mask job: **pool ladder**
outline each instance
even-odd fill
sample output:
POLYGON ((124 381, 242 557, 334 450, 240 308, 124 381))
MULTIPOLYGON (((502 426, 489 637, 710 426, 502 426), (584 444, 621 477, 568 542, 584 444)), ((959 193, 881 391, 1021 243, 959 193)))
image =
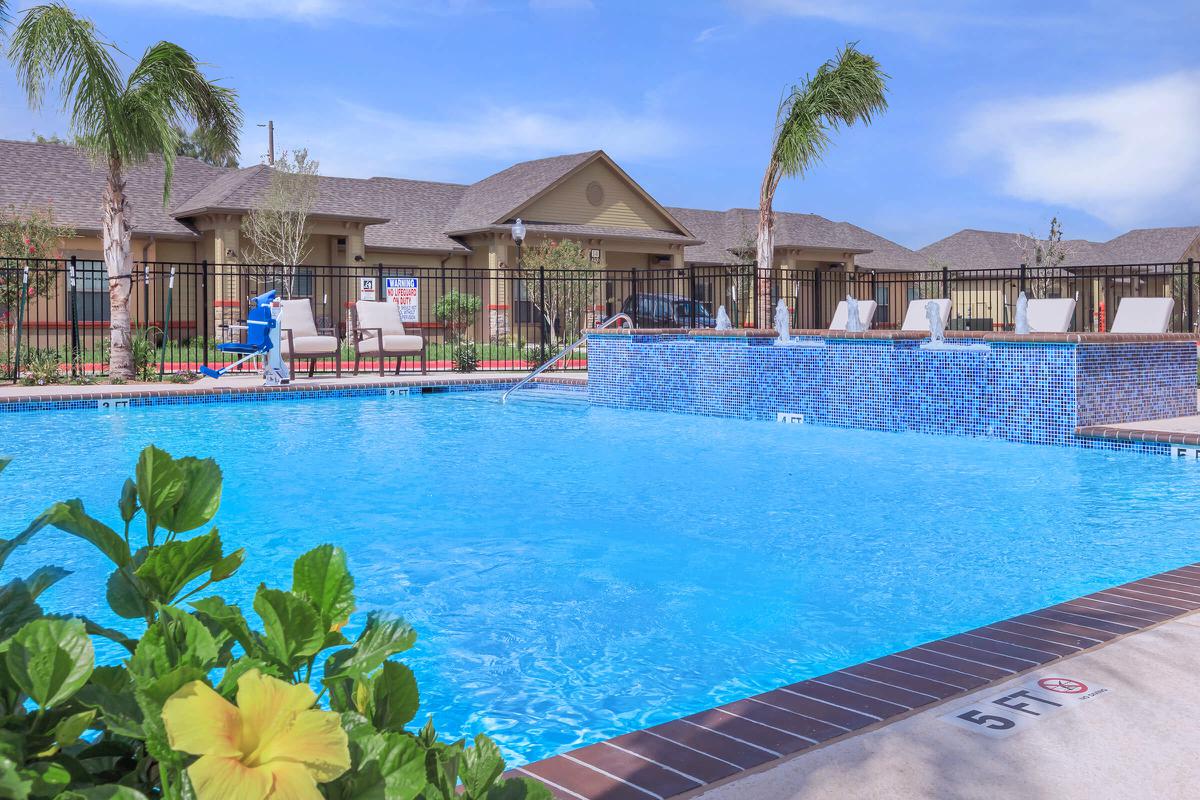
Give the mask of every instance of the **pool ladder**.
MULTIPOLYGON (((551 367, 586 341, 586 334, 566 347, 552 358, 537 367, 516 384, 501 394, 501 403, 506 403, 509 396, 514 392, 533 380, 539 375, 551 367)), ((623 321, 633 328, 633 319, 625 313, 617 313, 598 324, 595 328, 596 330, 608 328, 619 321, 623 321)))

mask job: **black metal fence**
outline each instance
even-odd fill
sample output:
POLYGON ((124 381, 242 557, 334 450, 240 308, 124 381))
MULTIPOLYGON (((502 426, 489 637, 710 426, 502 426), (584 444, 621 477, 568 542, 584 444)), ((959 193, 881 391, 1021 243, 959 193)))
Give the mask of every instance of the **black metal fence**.
MULTIPOLYGON (((249 298, 273 288, 286 297, 309 299, 316 326, 341 338, 343 361, 353 362, 352 307, 357 300, 390 300, 399 304, 406 326, 426 338, 429 369, 450 370, 474 360, 479 370, 523 370, 542 362, 585 329, 622 311, 641 328, 712 328, 722 305, 736 327, 770 327, 762 314, 783 299, 795 328, 825 328, 846 295, 877 302, 873 328, 899 328, 911 301, 945 296, 952 300, 951 328, 983 331, 1012 329, 1018 293, 1034 297, 1068 297, 1077 299, 1073 331, 1107 331, 1122 297, 1174 297, 1171 331, 1196 331, 1197 277, 1194 262, 1074 267, 1069 269, 938 270, 911 272, 779 269, 761 276, 753 264, 652 269, 530 270, 447 267, 215 265, 204 263, 137 262, 130 280, 130 313, 139 378, 197 370, 201 364, 222 365, 234 358, 215 349, 218 343, 239 339, 249 298)), ((0 375, 96 375, 107 371, 110 317, 109 283, 103 262, 80 260, 0 260, 0 375)), ((587 354, 581 349, 562 368, 584 368, 587 354)), ((317 370, 332 371, 333 357, 318 359, 317 370)), ((362 368, 375 369, 378 364, 368 357, 362 368)), ((414 358, 403 369, 418 368, 414 358)))

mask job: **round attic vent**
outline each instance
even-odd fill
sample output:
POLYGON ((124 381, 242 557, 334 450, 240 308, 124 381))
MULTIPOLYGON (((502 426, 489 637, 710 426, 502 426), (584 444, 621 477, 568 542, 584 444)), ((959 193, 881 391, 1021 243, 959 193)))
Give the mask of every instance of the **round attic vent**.
POLYGON ((599 206, 603 203, 604 197, 604 190, 600 183, 593 181, 586 186, 586 196, 589 203, 594 206, 599 206))

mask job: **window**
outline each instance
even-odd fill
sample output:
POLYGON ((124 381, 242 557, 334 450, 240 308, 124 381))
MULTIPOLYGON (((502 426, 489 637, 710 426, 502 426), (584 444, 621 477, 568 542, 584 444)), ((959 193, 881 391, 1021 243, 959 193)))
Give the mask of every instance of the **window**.
POLYGON ((885 323, 890 321, 889 305, 890 293, 890 287, 886 285, 876 285, 874 292, 874 300, 877 305, 876 316, 876 320, 881 323, 885 323))
POLYGON ((80 259, 76 263, 76 298, 78 319, 82 322, 107 322, 110 318, 110 303, 107 271, 104 262, 98 259, 80 259))

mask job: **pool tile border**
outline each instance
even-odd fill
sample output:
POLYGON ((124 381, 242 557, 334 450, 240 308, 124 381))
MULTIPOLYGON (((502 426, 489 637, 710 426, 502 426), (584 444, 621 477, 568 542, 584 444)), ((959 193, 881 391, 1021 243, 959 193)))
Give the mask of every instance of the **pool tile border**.
MULTIPOLYGON (((298 383, 281 386, 192 387, 166 390, 154 385, 102 391, 0 397, 0 414, 73 409, 104 410, 165 405, 227 403, 315 399, 341 397, 376 397, 420 393, 432 389, 449 392, 500 389, 512 386, 518 379, 511 376, 481 376, 468 378, 455 376, 431 376, 420 379, 367 381, 338 384, 324 384, 298 383)), ((546 376, 535 378, 534 385, 553 385, 582 389, 586 388, 586 376, 546 376)))
POLYGON ((1200 563, 1196 563, 1163 572, 917 646, 519 767, 513 773, 542 780, 559 800, 675 800, 688 797, 833 742, 887 725, 934 705, 952 701, 980 689, 1200 610, 1200 563))
POLYGON ((1179 432, 1100 425, 1078 427, 1075 435, 1086 438, 1119 442, 1133 442, 1188 446, 1195 447, 1200 445, 1200 433, 1179 432))

